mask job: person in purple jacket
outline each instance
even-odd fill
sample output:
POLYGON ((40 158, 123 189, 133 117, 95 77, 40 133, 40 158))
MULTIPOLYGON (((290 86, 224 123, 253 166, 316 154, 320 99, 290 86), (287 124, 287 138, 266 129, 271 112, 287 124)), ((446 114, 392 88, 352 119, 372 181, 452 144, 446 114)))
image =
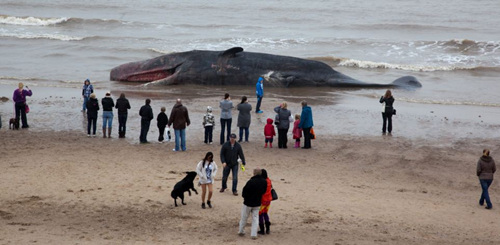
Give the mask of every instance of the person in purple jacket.
POLYGON ((21 116, 22 128, 28 128, 29 126, 27 122, 26 113, 26 96, 32 96, 32 92, 28 87, 27 85, 25 89, 24 90, 24 85, 23 83, 19 83, 18 87, 19 88, 14 91, 13 96, 13 100, 15 104, 15 109, 16 119, 18 122, 21 116))

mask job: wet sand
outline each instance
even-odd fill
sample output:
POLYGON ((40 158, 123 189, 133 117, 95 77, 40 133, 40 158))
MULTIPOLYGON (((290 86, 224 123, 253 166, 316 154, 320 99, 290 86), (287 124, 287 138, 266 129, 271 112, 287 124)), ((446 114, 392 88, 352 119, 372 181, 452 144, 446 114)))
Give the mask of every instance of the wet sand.
MULTIPOLYGON (((293 113, 299 112, 299 98, 280 91, 270 91, 263 103, 264 115, 252 115, 250 143, 243 144, 249 170, 258 167, 267 169, 280 198, 271 205, 271 234, 259 238, 258 242, 272 244, 500 244, 500 216, 496 202, 500 196, 498 182, 494 181, 490 189, 494 209, 486 210, 477 204, 481 191, 475 172, 476 162, 483 148, 490 148, 494 159, 500 150, 494 136, 483 138, 462 131, 467 127, 473 132, 494 131, 495 126, 479 119, 442 118, 438 109, 431 113, 422 108, 412 109, 409 103, 398 104, 398 112, 408 111, 394 118, 394 135, 385 137, 380 134, 379 104, 365 106, 367 101, 377 100, 379 90, 371 96, 360 97, 354 91, 337 94, 329 92, 309 99, 313 110, 318 138, 312 142, 313 149, 264 149, 262 133, 266 117, 274 116, 271 108, 286 99, 293 113)), ((118 139, 115 119, 112 139, 86 137, 84 116, 79 112, 81 99, 69 89, 38 88, 34 97, 28 100, 32 109, 28 116, 31 129, 15 131, 7 129, 6 114, 12 102, 0 103, 4 127, 0 131, 1 184, 0 201, 0 244, 204 244, 208 243, 255 244, 248 235, 240 238, 236 233, 243 198, 219 192, 222 171, 218 173, 214 187, 213 209, 201 210, 200 195, 186 197, 186 206, 174 207, 170 192, 175 183, 181 179, 184 171, 191 171, 208 150, 218 155, 220 145, 206 145, 202 143, 201 116, 208 104, 217 109, 220 91, 210 91, 202 96, 188 97, 184 100, 193 122, 187 131, 187 152, 172 153, 173 143, 155 143, 157 128, 153 121, 148 138, 153 144, 138 145, 139 118, 137 114, 146 93, 153 98, 153 108, 156 116, 160 106, 166 106, 168 112, 180 93, 160 91, 129 93, 132 109, 129 114, 127 139, 118 139)), ((239 191, 251 176, 251 171, 240 173, 239 191)), ((243 92, 236 87, 232 92, 235 105, 243 92)), ((216 127, 213 141, 217 142, 220 129, 216 127)), ((233 129, 237 118, 236 111, 233 116, 233 129)), ((112 91, 114 99, 121 91, 112 91)))

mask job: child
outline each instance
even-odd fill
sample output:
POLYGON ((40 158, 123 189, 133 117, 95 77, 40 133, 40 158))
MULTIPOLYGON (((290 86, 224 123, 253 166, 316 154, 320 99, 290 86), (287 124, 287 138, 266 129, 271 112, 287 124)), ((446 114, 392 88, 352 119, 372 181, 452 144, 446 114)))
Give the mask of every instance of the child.
POLYGON ((163 142, 164 138, 164 134, 166 126, 168 123, 168 117, 165 113, 166 108, 165 107, 161 107, 161 112, 158 114, 157 119, 157 125, 159 129, 159 136, 158 140, 160 143, 163 142))
POLYGON ((294 148, 299 148, 300 146, 300 139, 302 136, 302 131, 298 126, 300 123, 300 114, 295 114, 295 120, 293 129, 292 134, 293 132, 293 139, 295 139, 296 140, 294 148))
POLYGON ((266 124, 264 129, 265 141, 265 148, 267 148, 269 142, 270 148, 272 148, 273 136, 275 136, 276 135, 275 130, 273 124, 273 119, 269 118, 267 120, 267 124, 266 124))
POLYGON ((204 142, 206 144, 212 144, 213 128, 215 125, 215 118, 213 114, 212 113, 212 108, 213 107, 209 106, 207 107, 207 111, 203 118, 203 122, 202 123, 205 129, 205 133, 204 142))

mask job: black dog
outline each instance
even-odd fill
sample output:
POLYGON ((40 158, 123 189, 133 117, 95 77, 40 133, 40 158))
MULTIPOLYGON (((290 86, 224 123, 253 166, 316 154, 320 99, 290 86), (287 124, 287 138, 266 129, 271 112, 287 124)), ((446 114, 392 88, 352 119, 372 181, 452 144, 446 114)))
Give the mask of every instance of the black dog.
POLYGON ((171 197, 174 198, 174 202, 176 207, 178 206, 176 200, 178 196, 181 200, 182 205, 186 205, 184 202, 184 192, 188 192, 190 197, 191 195, 191 191, 189 190, 193 190, 196 194, 198 194, 197 190, 194 187, 194 186, 193 182, 197 175, 197 173, 193 171, 189 171, 191 172, 186 172, 187 175, 182 180, 175 184, 174 188, 171 193, 171 197))
POLYGON ((9 121, 9 129, 19 129, 19 120, 15 118, 11 118, 9 121))

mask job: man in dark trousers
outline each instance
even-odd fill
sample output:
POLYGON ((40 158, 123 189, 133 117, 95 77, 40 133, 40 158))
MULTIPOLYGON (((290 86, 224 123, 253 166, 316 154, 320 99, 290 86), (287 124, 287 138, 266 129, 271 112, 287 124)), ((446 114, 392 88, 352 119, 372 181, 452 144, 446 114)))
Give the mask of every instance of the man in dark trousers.
POLYGON ((244 187, 242 192, 242 196, 244 199, 239 226, 239 230, 238 234, 241 236, 245 235, 244 228, 246 223, 249 215, 251 212, 252 216, 251 238, 256 240, 257 236, 257 232, 259 221, 259 212, 261 204, 261 199, 266 191, 267 187, 267 181, 261 176, 262 170, 257 168, 253 170, 254 176, 248 181, 244 187))
POLYGON ((223 169, 222 187, 219 192, 224 192, 227 187, 227 181, 230 171, 232 171, 232 189, 233 195, 237 196, 238 168, 238 158, 240 158, 244 166, 246 164, 242 148, 240 144, 235 141, 237 137, 234 133, 230 135, 230 140, 224 143, 221 148, 220 156, 223 169))
POLYGON ((153 111, 150 105, 151 100, 147 98, 145 102, 146 104, 140 108, 139 114, 141 117, 141 128, 140 139, 140 143, 149 143, 147 140, 147 134, 149 130, 151 120, 154 118, 153 111))

